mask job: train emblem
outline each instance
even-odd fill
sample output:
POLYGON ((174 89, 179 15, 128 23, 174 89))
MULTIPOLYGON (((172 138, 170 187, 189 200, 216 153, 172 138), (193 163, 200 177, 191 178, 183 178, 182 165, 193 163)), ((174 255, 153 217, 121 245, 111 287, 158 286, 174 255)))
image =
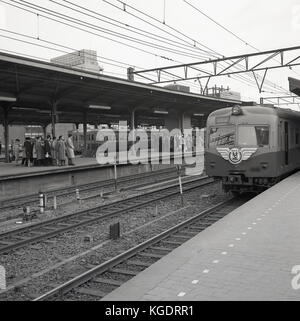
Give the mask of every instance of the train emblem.
POLYGON ((236 148, 231 148, 233 149, 227 148, 217 148, 217 150, 226 161, 227 159, 230 163, 235 165, 240 163, 250 158, 257 150, 257 148, 240 148, 242 149, 236 148))

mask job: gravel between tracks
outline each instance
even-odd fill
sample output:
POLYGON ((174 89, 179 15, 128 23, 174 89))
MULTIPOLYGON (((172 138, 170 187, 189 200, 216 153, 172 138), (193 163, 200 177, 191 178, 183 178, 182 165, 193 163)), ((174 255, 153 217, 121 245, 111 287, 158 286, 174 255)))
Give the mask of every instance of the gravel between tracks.
MULTIPOLYGON (((126 188, 130 194, 130 190, 136 185, 143 184, 152 184, 163 180, 172 179, 176 178, 176 173, 174 169, 174 172, 165 173, 158 171, 158 173, 153 172, 154 176, 144 177, 138 177, 133 181, 118 181, 118 189, 122 189, 122 194, 126 194, 126 188)), ((114 193, 114 186, 112 182, 109 186, 101 187, 103 186, 94 187, 95 183, 91 183, 91 189, 84 191, 83 189, 80 194, 82 199, 83 198, 94 196, 96 198, 94 199, 83 200, 84 203, 95 202, 99 201, 100 192, 107 193, 114 193)), ((14 220, 6 224, 0 225, 0 232, 3 231, 4 226, 8 225, 15 224, 15 220, 22 217, 23 211, 23 206, 18 205, 17 201, 14 209, 7 209, 1 210, 0 222, 5 222, 10 220, 14 220)), ((75 187, 73 193, 66 195, 60 196, 59 192, 57 192, 57 204, 59 208, 54 214, 59 215, 63 214, 65 210, 67 211, 70 207, 74 207, 74 202, 76 202, 75 187)), ((32 211, 39 211, 38 202, 38 195, 36 201, 30 205, 32 211)), ((35 220, 38 221, 49 218, 46 215, 35 220)), ((53 200, 51 196, 49 203, 48 201, 48 206, 53 206, 53 200)), ((48 192, 52 195, 53 195, 53 192, 48 192)), ((53 214, 53 211, 47 211, 49 212, 53 214)), ((78 208, 81 208, 79 204, 78 203, 78 208)))
POLYGON ((92 265, 97 265, 152 237, 209 207, 229 198, 221 192, 220 183, 186 192, 184 209, 180 209, 180 199, 177 195, 166 200, 157 202, 157 212, 155 204, 129 212, 118 217, 100 222, 89 228, 81 227, 77 229, 43 242, 16 250, 6 255, 1 255, 0 264, 6 268, 8 286, 16 284, 26 278, 36 274, 34 278, 27 280, 28 282, 20 285, 0 295, 0 300, 30 300, 85 271, 92 265), (109 225, 118 221, 121 225, 121 238, 117 241, 108 241, 109 225), (201 199, 202 194, 216 195, 209 199, 201 199), (85 242, 84 239, 87 235, 91 237, 92 242, 85 242), (94 250, 90 251, 93 246, 94 250))

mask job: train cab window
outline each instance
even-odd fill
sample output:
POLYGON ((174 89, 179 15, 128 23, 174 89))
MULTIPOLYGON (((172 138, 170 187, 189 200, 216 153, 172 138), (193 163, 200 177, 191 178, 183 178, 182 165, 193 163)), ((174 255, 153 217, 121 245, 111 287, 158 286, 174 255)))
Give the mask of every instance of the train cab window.
POLYGON ((261 146, 259 147, 268 146, 269 144, 269 127, 267 126, 239 126, 238 129, 238 145, 241 146, 261 146))
POLYGON ((222 126, 218 127, 212 127, 210 128, 209 141, 209 147, 226 146, 233 146, 235 142, 235 127, 233 126, 222 126))

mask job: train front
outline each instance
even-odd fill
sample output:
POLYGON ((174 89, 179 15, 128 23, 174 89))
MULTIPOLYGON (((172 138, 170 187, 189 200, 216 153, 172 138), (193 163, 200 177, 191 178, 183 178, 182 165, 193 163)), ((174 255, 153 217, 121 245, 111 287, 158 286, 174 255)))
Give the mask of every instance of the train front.
POLYGON ((207 129, 205 155, 205 166, 207 175, 222 180, 223 188, 225 192, 231 191, 235 194, 246 192, 259 192, 273 184, 274 176, 272 162, 272 154, 270 151, 270 129, 275 121, 270 108, 265 112, 265 107, 249 107, 233 106, 235 107, 217 110, 209 115, 207 122, 207 129))

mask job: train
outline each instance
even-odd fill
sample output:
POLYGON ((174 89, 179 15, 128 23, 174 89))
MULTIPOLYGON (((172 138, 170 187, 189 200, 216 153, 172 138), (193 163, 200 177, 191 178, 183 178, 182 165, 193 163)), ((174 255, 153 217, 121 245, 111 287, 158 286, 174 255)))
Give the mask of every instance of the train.
POLYGON ((261 105, 253 106, 236 106, 217 110, 208 115, 207 122, 205 144, 205 169, 208 176, 221 180, 223 188, 225 192, 230 192, 235 195, 248 192, 259 193, 275 184, 300 168, 300 113, 292 110, 261 105))
MULTIPOLYGON (((97 140, 98 129, 96 129, 87 131, 86 142, 86 151, 84 151, 84 136, 82 131, 73 131, 69 132, 72 136, 76 154, 81 154, 85 153, 85 156, 92 157, 96 157, 97 148, 107 141, 107 137, 102 136, 103 140, 97 140)), ((115 145, 117 151, 124 151, 127 150, 128 152, 134 143, 133 141, 127 140, 129 131, 119 130, 113 130, 115 135, 115 140, 110 140, 109 144, 110 143, 115 145)), ((158 143, 159 149, 155 151, 162 151, 163 141, 164 137, 158 135, 160 135, 159 129, 153 129, 151 130, 146 130, 147 136, 142 138, 145 147, 146 145, 149 150, 153 149, 153 145, 156 147, 158 143), (151 137, 153 138, 153 142, 151 142, 151 137)), ((192 132, 191 141, 189 145, 191 149, 195 148, 196 142, 196 132, 194 129, 192 132)), ((173 152, 176 147, 176 143, 172 135, 170 138, 170 151, 173 152)), ((138 135, 138 129, 137 131, 137 137, 138 135)), ((136 141, 141 140, 137 139, 136 141)))

